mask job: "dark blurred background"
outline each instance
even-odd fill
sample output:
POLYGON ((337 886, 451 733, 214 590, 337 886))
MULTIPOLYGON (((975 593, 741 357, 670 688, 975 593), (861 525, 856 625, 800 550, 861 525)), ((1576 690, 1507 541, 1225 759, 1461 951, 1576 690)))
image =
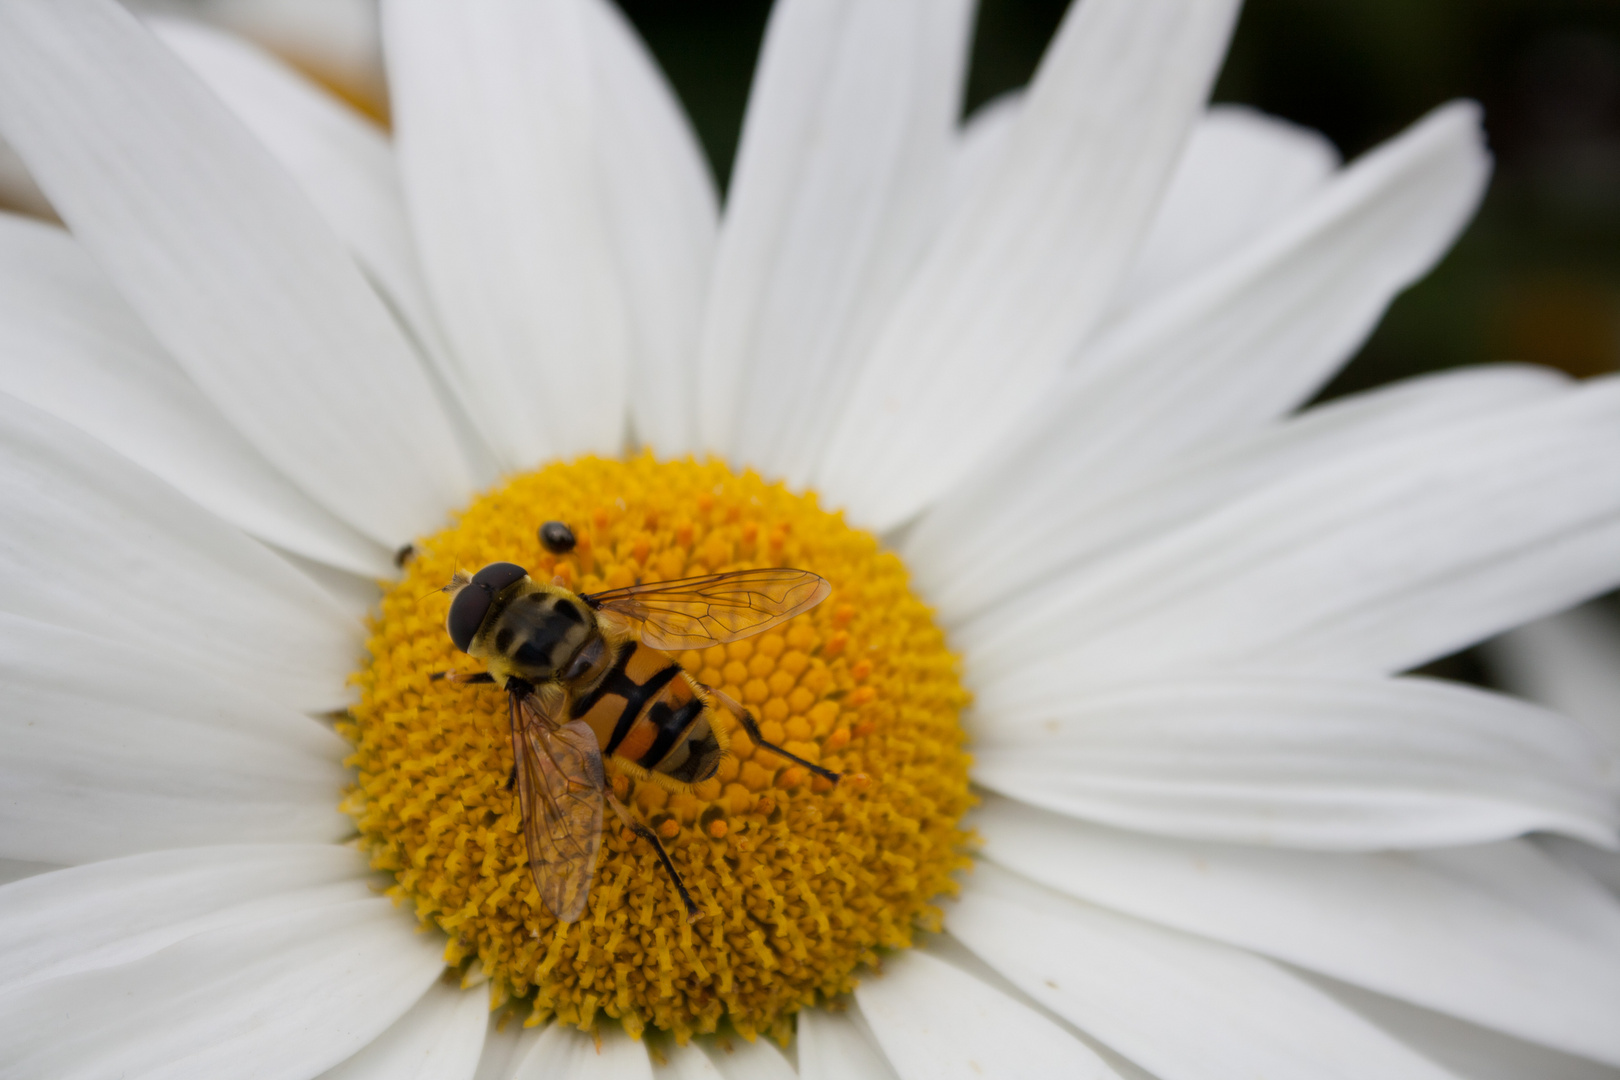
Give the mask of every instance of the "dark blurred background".
MULTIPOLYGON (((1352 158, 1452 97, 1481 100, 1498 168, 1477 220, 1438 270, 1401 297, 1359 355, 1323 394, 1332 396, 1424 371, 1493 359, 1534 360, 1584 376, 1620 368, 1620 0, 1248 0, 1215 92, 1215 100, 1242 103, 1320 130, 1352 158)), ((769 7, 767 0, 619 0, 665 68, 692 117, 722 184, 730 171, 756 51, 769 7)), ((1027 81, 1067 5, 1066 0, 982 0, 965 110, 1027 81)))

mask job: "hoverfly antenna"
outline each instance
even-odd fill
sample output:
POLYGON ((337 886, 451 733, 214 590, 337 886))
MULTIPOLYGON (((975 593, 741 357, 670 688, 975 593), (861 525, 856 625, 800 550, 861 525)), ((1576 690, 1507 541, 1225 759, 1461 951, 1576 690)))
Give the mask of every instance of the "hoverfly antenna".
POLYGON ((434 589, 417 597, 415 603, 419 605, 428 598, 443 593, 449 593, 452 598, 471 582, 471 576, 459 568, 452 576, 450 582, 440 588, 434 589))

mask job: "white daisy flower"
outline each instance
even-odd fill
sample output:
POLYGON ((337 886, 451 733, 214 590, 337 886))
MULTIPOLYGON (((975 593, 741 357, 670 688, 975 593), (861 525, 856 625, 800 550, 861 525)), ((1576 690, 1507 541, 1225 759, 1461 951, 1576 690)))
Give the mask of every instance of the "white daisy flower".
POLYGON ((169 22, 151 32, 108 0, 0 0, 0 124, 70 229, 0 219, 0 695, 0 853, 16 880, 0 889, 0 1077, 434 1077, 597 1076, 1588 1077, 1620 1069, 1620 903, 1525 834, 1616 846, 1616 812, 1599 742, 1574 720, 1515 699, 1398 673, 1620 583, 1620 384, 1513 367, 1451 372, 1296 412, 1361 341, 1391 296, 1434 263, 1471 213, 1489 172, 1474 106, 1454 103, 1348 166, 1314 133, 1205 101, 1236 13, 1224 0, 1085 0, 1070 12, 1028 91, 956 123, 971 6, 963 0, 778 4, 771 19, 724 217, 675 100, 618 13, 602 0, 385 5, 393 143, 258 51, 216 33, 169 22), (585 916, 562 925, 539 902, 526 863, 499 693, 431 675, 477 667, 451 650, 436 589, 454 567, 504 558, 587 590, 748 565, 802 565, 833 580, 833 599, 775 632, 679 657, 687 671, 756 707, 765 736, 848 776, 828 785, 741 736, 716 776, 680 789, 620 770, 613 786, 659 834, 702 909, 692 924, 647 843, 611 827, 585 916), (575 529, 574 551, 547 551, 534 530, 551 515, 575 529))

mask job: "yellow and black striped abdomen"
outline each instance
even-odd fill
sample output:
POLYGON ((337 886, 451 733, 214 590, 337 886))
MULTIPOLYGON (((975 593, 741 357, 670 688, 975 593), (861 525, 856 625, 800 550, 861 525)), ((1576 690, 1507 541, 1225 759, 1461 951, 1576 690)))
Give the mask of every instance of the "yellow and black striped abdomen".
POLYGON ((613 664, 594 687, 571 703, 572 718, 585 720, 596 733, 604 754, 614 756, 682 786, 703 780, 714 774, 725 749, 721 735, 711 722, 710 706, 696 684, 669 655, 632 641, 622 644, 613 664))

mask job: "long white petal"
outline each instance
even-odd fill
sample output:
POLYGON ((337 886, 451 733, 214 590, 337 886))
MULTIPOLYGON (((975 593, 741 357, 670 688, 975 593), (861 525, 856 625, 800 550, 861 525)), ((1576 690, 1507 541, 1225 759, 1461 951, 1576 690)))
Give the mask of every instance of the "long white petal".
POLYGON ((142 851, 231 842, 335 842, 352 832, 352 823, 336 808, 348 779, 340 763, 346 752, 344 741, 317 721, 249 694, 194 665, 176 663, 160 652, 0 613, 0 740, 7 748, 0 761, 0 856, 67 865, 142 851))
POLYGON ((956 628, 995 604, 1022 605, 1030 591, 1046 589, 1057 576, 1151 539, 1281 477, 1374 447, 1555 394, 1569 381, 1551 369, 1525 365, 1491 365, 1450 371, 1403 381, 1335 401, 1222 442, 1203 446, 1139 470, 1123 470, 1100 476, 1060 459, 1047 460, 1042 469, 1014 474, 988 469, 941 498, 906 534, 902 548, 908 568, 946 626, 956 628))
POLYGON ((618 453, 623 446, 631 379, 647 380, 636 398, 637 434, 680 451, 690 429, 689 367, 714 230, 714 201, 702 160, 667 87, 622 18, 598 0, 448 6, 416 0, 386 4, 384 24, 406 196, 433 296, 495 447, 510 468, 587 451, 618 453), (658 402, 666 390, 682 397, 658 402))
POLYGON ((105 861, 36 876, 0 888, 0 991, 9 991, 63 976, 114 968, 145 958, 193 934, 260 919, 268 912, 312 909, 371 896, 365 857, 355 851, 328 844, 246 844, 158 852, 105 861))
POLYGON ((863 1018, 855 1011, 833 1012, 822 1008, 799 1013, 797 1032, 799 1075, 802 1080, 899 1080, 898 1075, 873 1038, 863 1018))
POLYGON ((724 1044, 706 1043, 702 1049, 719 1076, 727 1080, 795 1080, 794 1070, 776 1047, 763 1036, 751 1042, 741 1039, 727 1040, 724 1044))
POLYGON ((525 1059, 547 1029, 539 1027, 527 1027, 500 1013, 489 1016, 483 1048, 473 1080, 513 1080, 520 1064, 525 1059))
POLYGON ((0 995, 0 1042, 13 1077, 121 1078, 134 1075, 232 1077, 302 1080, 352 1055, 410 1009, 442 970, 441 943, 423 934, 385 898, 374 896, 307 909, 265 913, 259 918, 194 934, 142 958, 113 967, 67 975, 0 995))
POLYGON ((1022 107, 1024 92, 1020 89, 1006 92, 980 106, 963 123, 954 142, 947 180, 945 204, 949 211, 975 197, 982 186, 992 181, 1002 164, 1022 107))
POLYGON ((703 445, 798 485, 808 481, 837 414, 881 323, 936 224, 964 74, 972 5, 964 0, 906 0, 883 4, 787 0, 772 12, 746 117, 704 327, 700 374, 703 445))
POLYGON ((62 864, 5 858, 0 858, 0 886, 63 868, 62 864))
POLYGON ((970 675, 986 713, 1019 686, 1117 681, 1179 665, 1254 664, 1369 673, 1405 670, 1519 623, 1606 591, 1620 580, 1614 544, 1620 537, 1620 470, 1593 464, 1620 460, 1620 379, 1602 379, 1518 408, 1351 453, 1283 478, 1157 539, 1056 580, 1020 608, 1016 621, 989 611, 962 627, 955 643, 973 659, 970 675), (1046 657, 1030 660, 1031 641, 1042 643, 1046 657))
POLYGON ((653 1075, 656 1080, 722 1080, 722 1075, 717 1067, 695 1042, 689 1042, 685 1045, 673 1045, 665 1048, 666 1061, 653 1061, 653 1075))
POLYGON ((57 227, 11 215, 0 215, 0 389, 80 428, 171 483, 204 506, 256 536, 316 560, 381 577, 391 571, 386 550, 316 504, 263 458, 196 388, 71 236, 57 227))
POLYGON ((423 369, 394 319, 302 192, 254 138, 173 54, 112 0, 13 0, 0 8, 0 129, 15 143, 73 231, 202 391, 264 456, 330 511, 389 548, 438 525, 471 489, 471 474, 423 369))
POLYGON ((1068 894, 1142 918, 1223 941, 1565 1051, 1620 1065, 1620 1030, 1613 1022, 1614 1003, 1620 1000, 1620 903, 1592 881, 1566 870, 1522 840, 1442 852, 1356 855, 1296 852, 1159 839, 1081 823, 994 797, 972 822, 985 839, 987 858, 1068 894))
POLYGON ((1410 1080, 1444 1080, 1449 1075, 1313 987, 1262 958, 1057 895, 994 866, 981 864, 946 919, 950 933, 1032 998, 1163 1080, 1246 1080, 1259 1076, 1343 1080, 1372 1076, 1410 1080))
POLYGON ((863 980, 855 995, 871 1031, 903 1080, 988 1077, 1039 1080, 1056 1076, 1113 1080, 1118 1076, 1094 1051, 1046 1017, 950 964, 924 952, 914 950, 888 960, 880 977, 863 980))
POLYGON ((1070 356, 1103 314, 1170 177, 1187 131, 1199 113, 1231 28, 1236 3, 1177 0, 1089 0, 1072 8, 1026 94, 1005 160, 993 179, 956 209, 883 326, 820 465, 817 487, 867 525, 882 528, 904 521, 961 476, 1044 395, 1070 356))
POLYGON ((616 259, 632 325, 629 403, 634 441, 667 456, 697 450, 697 346, 718 231, 718 200, 706 159, 685 115, 657 65, 616 4, 593 0, 584 5, 584 25, 596 68, 593 86, 600 99, 600 175, 616 259))
POLYGON ((155 19, 150 24, 157 35, 212 89, 291 174, 326 222, 359 261, 370 280, 405 324, 436 378, 435 387, 460 432, 480 456, 488 453, 466 421, 464 392, 430 302, 413 246, 393 151, 387 136, 365 117, 264 50, 230 34, 182 19, 155 19))
POLYGON ((343 1063, 322 1074, 322 1080, 471 1080, 478 1066, 488 1023, 488 995, 481 987, 466 991, 442 978, 431 986, 417 1003, 384 1032, 343 1063))
POLYGON ((1546 829, 1614 847, 1620 812, 1605 782, 1602 746, 1574 721, 1503 695, 1427 679, 1298 675, 1288 671, 1182 677, 1059 697, 1039 697, 980 722, 973 748, 975 781, 1009 796, 1068 815, 1141 831, 1205 840, 1330 850, 1377 850, 1479 843, 1546 829))
POLYGON ((361 631, 317 585, 258 543, 75 428, 0 393, 0 610, 96 635, 156 643, 169 656, 234 683, 240 693, 315 711, 345 704, 345 680, 361 654, 361 631))
MULTIPOLYGON (((1620 622, 1607 608, 1593 604, 1522 626, 1485 645, 1487 659, 1509 689, 1553 707, 1586 724, 1620 754, 1620 622)), ((1620 785, 1620 771, 1611 778, 1620 785)))
MULTIPOLYGON (((1241 106, 1215 105, 1195 124, 1162 200, 1114 299, 1110 320, 1119 320, 1124 310, 1151 301, 1238 248, 1294 210, 1328 181, 1340 161, 1336 148, 1321 134, 1241 106)), ((991 179, 1003 160, 1023 94, 1013 90, 984 105, 969 118, 956 145, 951 166, 948 205, 956 204, 991 179)))
POLYGON ((570 1080, 653 1080, 653 1071, 646 1047, 642 1042, 633 1039, 619 1027, 610 1027, 599 1031, 600 1040, 567 1024, 553 1022, 539 1038, 513 1075, 513 1080, 556 1080, 561 1077, 570 1080))
POLYGON ((1017 435, 993 452, 1005 475, 1042 472, 1053 465, 1106 477, 1251 428, 1299 406, 1355 351, 1395 294, 1433 266, 1471 216, 1490 172, 1476 105, 1459 102, 1438 110, 1400 136, 1356 161, 1291 215, 1219 263, 1110 328, 1089 344, 1017 435))
POLYGON ((131 10, 168 13, 180 10, 209 22, 293 60, 317 76, 374 105, 386 102, 376 0, 178 0, 129 0, 131 10))
POLYGON ((1434 1062, 1469 1080, 1617 1080, 1620 1070, 1533 1044, 1464 1021, 1324 977, 1310 977, 1313 984, 1434 1062))
POLYGON ((1584 874, 1603 885, 1616 895, 1620 895, 1620 853, 1600 849, 1581 841, 1556 836, 1536 837, 1536 844, 1551 857, 1576 872, 1584 874))
POLYGON ((1114 302, 1116 314, 1169 291, 1285 217, 1326 183, 1340 162, 1334 145, 1319 133, 1240 106, 1213 106, 1194 128, 1169 187, 1114 302))

